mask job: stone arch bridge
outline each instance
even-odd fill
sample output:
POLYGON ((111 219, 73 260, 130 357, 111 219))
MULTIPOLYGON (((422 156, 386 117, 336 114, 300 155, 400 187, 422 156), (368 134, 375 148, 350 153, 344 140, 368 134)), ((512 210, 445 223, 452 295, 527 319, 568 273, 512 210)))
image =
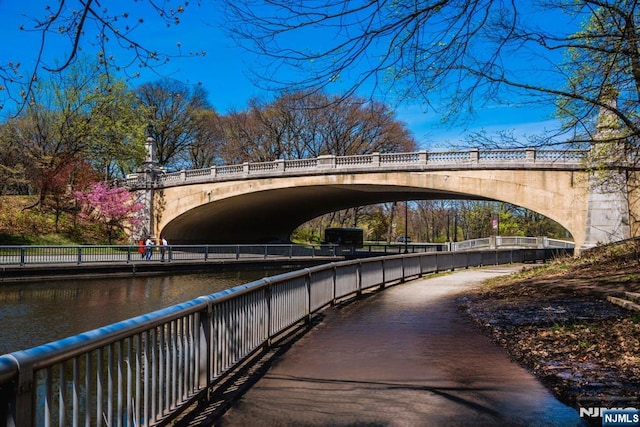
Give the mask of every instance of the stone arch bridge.
POLYGON ((383 202, 430 199, 474 199, 502 201, 526 208, 551 218, 566 228, 574 238, 577 248, 585 248, 630 237, 634 228, 630 218, 635 218, 626 184, 615 191, 604 191, 595 185, 583 159, 586 152, 524 149, 397 153, 348 156, 321 156, 316 158, 223 166, 164 174, 153 162, 153 154, 148 145, 148 158, 140 174, 128 177, 125 183, 145 203, 147 223, 138 233, 165 237, 174 244, 221 243, 261 243, 275 241, 288 241, 291 232, 301 224, 322 214, 346 208, 383 202))

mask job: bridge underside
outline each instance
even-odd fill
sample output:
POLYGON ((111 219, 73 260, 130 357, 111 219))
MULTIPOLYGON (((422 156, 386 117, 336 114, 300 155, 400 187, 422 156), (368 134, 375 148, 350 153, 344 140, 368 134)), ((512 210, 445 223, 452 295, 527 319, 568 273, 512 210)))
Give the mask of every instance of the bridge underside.
POLYGON ((588 219, 587 211, 589 190, 587 175, 570 171, 514 169, 478 170, 406 171, 376 173, 358 173, 306 175, 196 183, 189 185, 180 185, 158 189, 154 196, 154 223, 152 229, 155 235, 161 234, 174 244, 287 242, 293 230, 307 221, 326 213, 348 208, 392 201, 441 199, 492 200, 510 203, 539 213, 559 223, 571 233, 578 247, 585 244, 586 229, 594 229, 594 218, 588 219))
MULTIPOLYGON (((256 192, 232 197, 205 204, 188 211, 168 223, 161 233, 174 244, 218 243, 253 243, 288 242, 291 234, 299 225, 322 214, 353 207, 385 202, 412 200, 447 199, 470 199, 469 195, 443 191, 388 185, 323 185, 319 186, 297 186, 256 192)), ((480 201, 486 198, 474 196, 480 201)))

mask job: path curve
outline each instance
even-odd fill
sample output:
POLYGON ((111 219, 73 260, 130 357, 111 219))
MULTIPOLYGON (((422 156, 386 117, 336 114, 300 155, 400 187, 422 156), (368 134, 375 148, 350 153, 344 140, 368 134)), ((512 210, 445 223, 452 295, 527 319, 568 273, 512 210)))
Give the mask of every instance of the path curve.
POLYGON ((528 372, 510 360, 505 351, 481 333, 468 317, 459 311, 454 296, 460 292, 478 285, 485 280, 519 270, 519 265, 468 270, 416 280, 390 288, 353 304, 329 309, 323 322, 295 343, 271 368, 217 423, 223 426, 365 425, 372 426, 573 426, 582 424, 577 412, 561 403, 528 372))

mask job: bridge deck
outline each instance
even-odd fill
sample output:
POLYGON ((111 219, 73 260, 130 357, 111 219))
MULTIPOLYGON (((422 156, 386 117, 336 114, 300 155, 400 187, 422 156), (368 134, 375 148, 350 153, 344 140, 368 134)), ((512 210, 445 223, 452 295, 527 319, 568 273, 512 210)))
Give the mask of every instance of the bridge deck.
MULTIPOLYGON (((512 272, 516 266, 464 271, 434 278, 420 280, 390 288, 353 304, 328 310, 324 320, 292 345, 223 417, 216 420, 216 425, 492 425, 580 425, 580 419, 576 411, 560 403, 532 376, 509 359, 505 352, 470 324, 470 320, 460 315, 452 295, 491 277, 512 272)), ((201 409, 196 417, 200 426, 208 409, 201 409)))

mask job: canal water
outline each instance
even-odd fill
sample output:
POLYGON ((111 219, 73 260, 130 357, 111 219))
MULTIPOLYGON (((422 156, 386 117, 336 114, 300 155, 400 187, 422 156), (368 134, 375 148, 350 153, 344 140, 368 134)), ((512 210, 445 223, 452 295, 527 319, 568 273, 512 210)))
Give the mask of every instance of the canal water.
POLYGON ((111 278, 103 277, 92 279, 8 283, 0 284, 0 355, 33 347, 154 311, 268 276, 277 274, 281 271, 256 270, 163 276, 111 278))

